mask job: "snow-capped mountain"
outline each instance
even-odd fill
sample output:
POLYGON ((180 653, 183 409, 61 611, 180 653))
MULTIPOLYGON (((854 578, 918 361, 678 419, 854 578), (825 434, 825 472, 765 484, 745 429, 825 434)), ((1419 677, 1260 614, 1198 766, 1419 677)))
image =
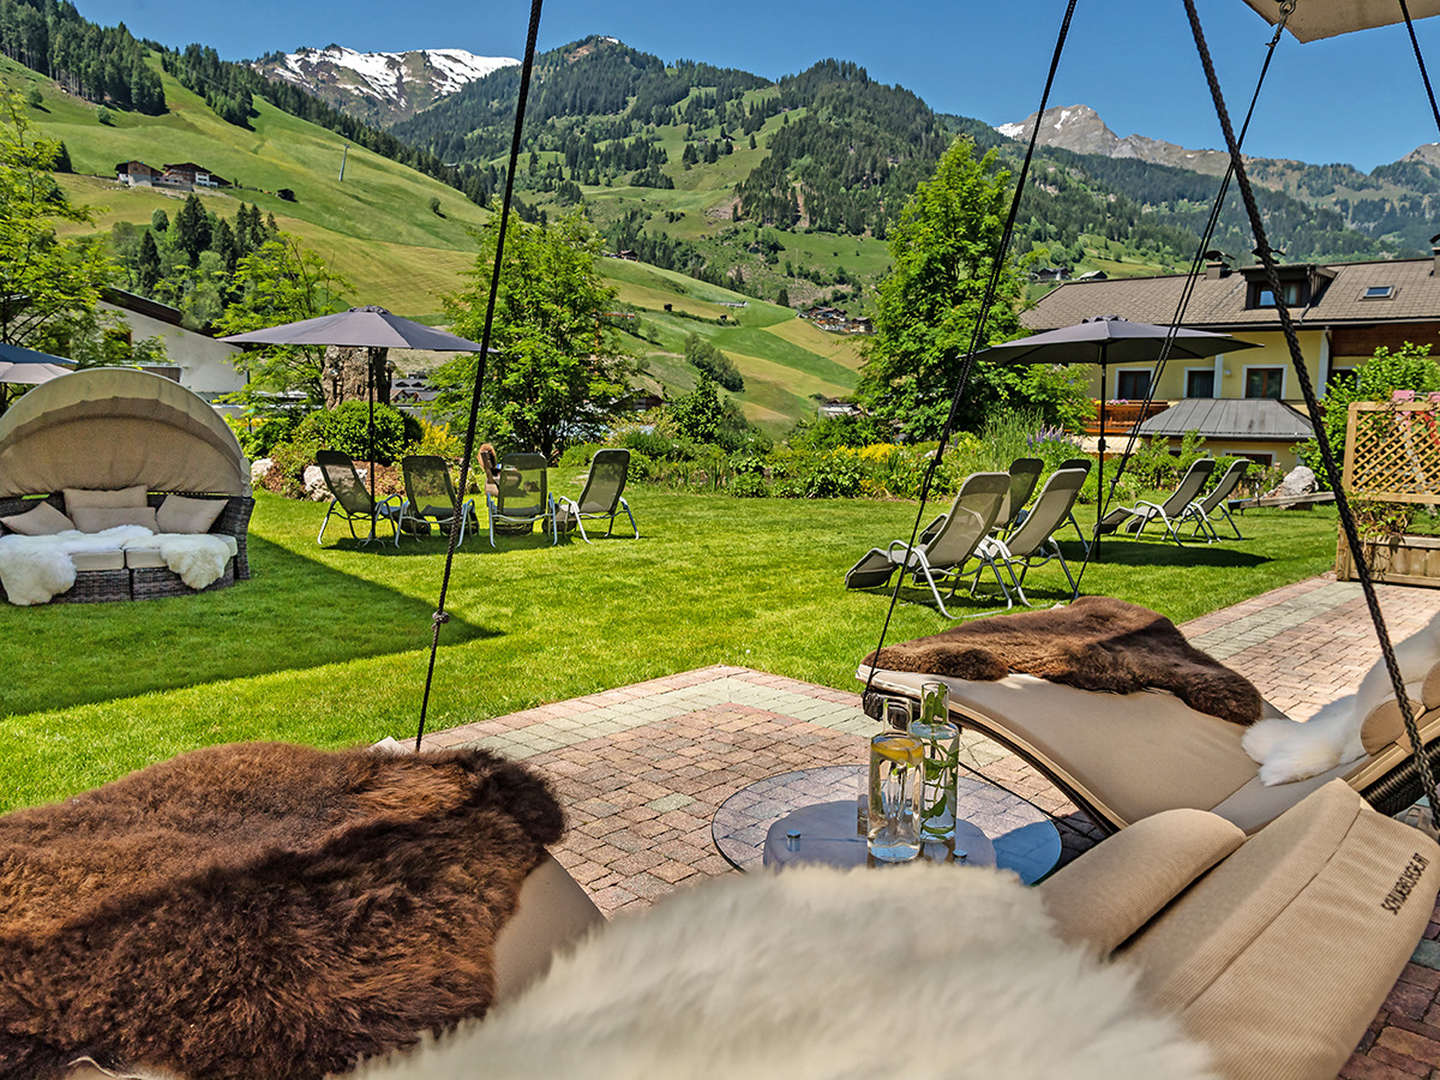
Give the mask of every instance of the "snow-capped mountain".
POLYGON ((469 83, 520 61, 512 58, 479 56, 462 49, 441 49, 362 53, 333 43, 325 48, 302 48, 291 54, 274 53, 254 62, 254 66, 269 77, 293 82, 337 107, 375 123, 388 124, 409 117, 440 98, 457 91, 469 83))
MULTIPOLYGON (((1223 152, 1216 150, 1192 150, 1176 144, 1135 134, 1121 137, 1108 127, 1094 109, 1085 105, 1048 108, 1041 120, 1039 145, 1057 147, 1079 153, 1098 154, 1114 158, 1135 158, 1155 164, 1168 165, 1206 173, 1222 173, 1228 160, 1223 152)), ((997 125, 995 131, 1016 140, 1027 140, 1037 117, 1033 114, 1023 121, 997 125)))

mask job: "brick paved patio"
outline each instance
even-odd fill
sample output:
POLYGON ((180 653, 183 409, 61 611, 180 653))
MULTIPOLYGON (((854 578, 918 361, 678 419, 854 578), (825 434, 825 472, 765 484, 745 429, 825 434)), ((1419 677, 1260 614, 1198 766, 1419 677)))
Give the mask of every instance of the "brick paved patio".
MULTIPOLYGON (((733 870, 713 847, 710 825, 715 811, 728 796, 757 779, 802 767, 859 762, 875 724, 860 711, 858 692, 845 692, 736 667, 708 667, 426 735, 427 748, 477 744, 531 764, 551 779, 569 815, 571 830, 555 854, 606 914, 641 908, 670 891, 733 870)), ((1359 586, 1322 577, 1285 587, 1197 619, 1182 627, 1192 642, 1249 677, 1270 701, 1296 719, 1307 718, 1326 702, 1353 690, 1378 654, 1359 586)), ((1437 920, 1342 1076, 1350 1080, 1440 1080, 1440 925, 1437 920)), ((1066 861, 1098 841, 1102 834, 1063 795, 1021 760, 976 735, 966 735, 965 752, 969 765, 1057 817, 1066 861)), ((1395 639, 1404 638, 1440 611, 1440 591, 1381 586, 1382 606, 1395 639)))

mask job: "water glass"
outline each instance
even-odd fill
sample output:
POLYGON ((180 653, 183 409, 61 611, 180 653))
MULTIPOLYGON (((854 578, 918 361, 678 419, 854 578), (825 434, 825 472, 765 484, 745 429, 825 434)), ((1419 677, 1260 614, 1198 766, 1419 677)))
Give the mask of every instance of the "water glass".
POLYGON ((870 856, 880 862, 900 862, 915 859, 921 852, 920 815, 923 780, 923 752, 921 743, 912 735, 892 729, 873 736, 871 742, 868 796, 867 843, 870 856))
POLYGON ((942 682, 922 683, 918 713, 908 729, 922 746, 924 780, 921 801, 921 836, 925 842, 953 842, 955 836, 959 741, 959 728, 950 718, 948 685, 942 682))

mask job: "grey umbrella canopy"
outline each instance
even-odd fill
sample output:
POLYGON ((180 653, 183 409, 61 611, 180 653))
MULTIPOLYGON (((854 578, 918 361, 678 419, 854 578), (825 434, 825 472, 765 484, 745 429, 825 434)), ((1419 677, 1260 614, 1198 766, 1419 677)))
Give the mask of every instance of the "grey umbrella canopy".
MULTIPOLYGON (((444 352, 480 352, 482 347, 476 343, 396 315, 379 306, 364 306, 333 314, 221 338, 224 342, 241 345, 331 346, 387 350, 392 348, 417 349, 444 352)), ((368 430, 370 465, 368 470, 372 509, 371 540, 374 536, 375 470, 373 439, 374 429, 374 362, 367 365, 368 430)))
POLYGON ((37 385, 71 373, 70 369, 54 363, 29 362, 24 364, 0 360, 0 383, 15 384, 37 385))
MULTIPOLYGON (((1301 0, 1287 19, 1286 28, 1299 40, 1304 42, 1331 37, 1360 30, 1403 22, 1404 16, 1397 0, 1301 0)), ((1244 0, 1248 5, 1273 25, 1281 19, 1281 4, 1276 0, 1244 0)), ((1410 14, 1413 20, 1440 14, 1440 0, 1409 0, 1410 14)))
POLYGON ((221 338, 224 342, 243 345, 337 346, 350 347, 420 349, 444 352, 480 352, 479 344, 396 315, 380 307, 364 306, 338 313, 221 338))
MULTIPOLYGON (((1103 510, 1107 368, 1112 364, 1154 364, 1172 333, 1171 327, 1126 320, 1117 316, 1097 316, 1074 325, 993 346, 976 355, 978 359, 1007 364, 1094 364, 1101 368, 1097 487, 1103 510)), ((1221 334, 1181 327, 1174 330, 1169 356, 1184 359, 1200 359, 1258 346, 1221 334)), ((1094 543, 1099 545, 1099 519, 1098 515, 1094 543)))

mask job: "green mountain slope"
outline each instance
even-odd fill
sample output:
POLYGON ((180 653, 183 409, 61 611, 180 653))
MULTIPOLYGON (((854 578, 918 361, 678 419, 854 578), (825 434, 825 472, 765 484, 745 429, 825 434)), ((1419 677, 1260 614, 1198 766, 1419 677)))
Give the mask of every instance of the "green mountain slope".
MULTIPOLYGON (((155 208, 175 214, 184 197, 158 189, 124 187, 113 180, 115 163, 136 158, 154 164, 193 160, 244 186, 236 191, 200 192, 207 206, 229 219, 244 199, 275 215, 278 224, 324 256, 354 284, 353 302, 380 304, 412 317, 438 319, 443 295, 459 290, 461 273, 473 264, 475 247, 469 231, 490 216, 453 189, 393 161, 351 146, 342 183, 338 176, 344 142, 335 133, 284 113, 257 97, 251 131, 222 121, 201 99, 167 75, 161 75, 169 111, 157 117, 113 110, 113 124, 100 123, 94 105, 67 93, 50 80, 0 56, 0 87, 22 93, 38 87, 44 104, 26 111, 37 131, 65 141, 76 173, 59 179, 74 198, 94 208, 96 224, 81 229, 107 233, 116 222, 148 223, 155 208), (295 203, 273 194, 282 187, 295 191, 295 203), (429 209, 432 198, 440 200, 440 215, 429 209)), ((746 380, 738 401, 754 420, 777 434, 816 410, 812 394, 839 396, 853 388, 860 357, 854 340, 824 333, 780 307, 758 303, 734 291, 639 263, 607 259, 601 267, 637 318, 625 320, 627 345, 646 365, 645 383, 669 396, 692 386, 697 373, 683 360, 685 333, 696 332, 730 354, 746 380)))

